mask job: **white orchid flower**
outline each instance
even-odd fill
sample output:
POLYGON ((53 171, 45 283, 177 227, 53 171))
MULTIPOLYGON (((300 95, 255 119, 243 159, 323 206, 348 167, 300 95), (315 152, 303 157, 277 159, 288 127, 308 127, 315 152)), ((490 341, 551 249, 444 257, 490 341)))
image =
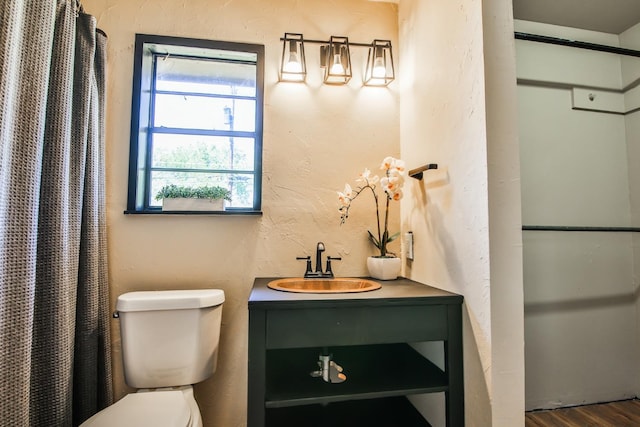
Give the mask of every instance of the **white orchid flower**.
POLYGON ((394 158, 388 155, 383 161, 380 167, 380 169, 387 171, 397 170, 400 173, 405 170, 405 162, 399 159, 394 158))
POLYGON ((381 170, 383 170, 387 171, 393 167, 393 164, 395 160, 393 157, 392 157, 389 156, 384 158, 382 163, 380 167, 381 170))
POLYGON ((344 193, 346 197, 351 198, 353 197, 353 192, 351 186, 347 183, 345 183, 344 193))
POLYGON ((375 184, 379 181, 379 177, 376 175, 371 175, 371 171, 368 168, 364 168, 366 169, 360 174, 356 180, 358 182, 364 183, 366 185, 371 185, 375 184))
POLYGON ((381 184, 386 192, 391 195, 400 189, 404 183, 404 179, 399 174, 394 176, 390 176, 382 179, 381 184))
POLYGON ((394 161, 392 166, 400 172, 400 173, 404 171, 405 169, 405 162, 399 159, 393 159, 394 161))
POLYGON ((380 179, 380 183, 384 191, 386 192, 388 188, 389 184, 389 177, 384 177, 380 179))
POLYGON ((350 202, 350 199, 347 197, 341 192, 337 192, 339 201, 342 206, 348 206, 350 202))
POLYGON ((394 172, 389 174, 389 180, 393 182, 396 187, 401 188, 404 184, 405 180, 403 175, 396 171, 394 172))
POLYGON ((403 193, 401 189, 398 189, 397 191, 393 193, 392 198, 394 201, 398 201, 403 198, 403 193))
POLYGON ((343 206, 347 206, 349 205, 351 201, 353 196, 353 192, 351 186, 347 183, 345 187, 343 192, 337 192, 339 201, 342 205, 343 206))

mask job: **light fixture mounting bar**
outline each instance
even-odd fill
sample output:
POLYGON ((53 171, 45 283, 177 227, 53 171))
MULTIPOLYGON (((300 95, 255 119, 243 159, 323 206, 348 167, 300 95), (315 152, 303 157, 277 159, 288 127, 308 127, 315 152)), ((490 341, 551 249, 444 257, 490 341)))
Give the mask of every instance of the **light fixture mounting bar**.
MULTIPOLYGON (((306 39, 302 38, 304 39, 299 40, 305 43, 314 44, 328 45, 330 42, 330 40, 324 40, 306 39)), ((367 48, 372 46, 372 43, 357 43, 349 41, 349 46, 367 47, 367 48)), ((279 41, 285 41, 285 38, 281 37, 279 41)))

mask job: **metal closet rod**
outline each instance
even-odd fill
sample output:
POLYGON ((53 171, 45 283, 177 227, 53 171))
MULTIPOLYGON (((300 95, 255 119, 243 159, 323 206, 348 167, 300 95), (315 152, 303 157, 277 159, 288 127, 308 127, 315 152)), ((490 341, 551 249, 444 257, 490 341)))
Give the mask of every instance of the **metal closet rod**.
POLYGON ((566 46, 585 49, 623 55, 636 57, 640 57, 640 51, 629 49, 592 43, 566 39, 519 32, 515 32, 515 38, 522 40, 553 44, 566 46))
POLYGON ((570 231, 593 232, 640 232, 640 227, 617 227, 595 226, 551 226, 529 225, 523 225, 521 230, 534 231, 570 231))

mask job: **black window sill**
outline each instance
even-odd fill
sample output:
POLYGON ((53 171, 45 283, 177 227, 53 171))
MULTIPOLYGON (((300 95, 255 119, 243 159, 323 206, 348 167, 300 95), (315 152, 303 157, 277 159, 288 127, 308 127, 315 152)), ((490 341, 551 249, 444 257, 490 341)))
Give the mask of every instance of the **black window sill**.
POLYGON ((261 216, 263 211, 234 209, 229 209, 222 211, 165 211, 158 209, 152 210, 125 210, 124 215, 188 215, 231 216, 261 216))

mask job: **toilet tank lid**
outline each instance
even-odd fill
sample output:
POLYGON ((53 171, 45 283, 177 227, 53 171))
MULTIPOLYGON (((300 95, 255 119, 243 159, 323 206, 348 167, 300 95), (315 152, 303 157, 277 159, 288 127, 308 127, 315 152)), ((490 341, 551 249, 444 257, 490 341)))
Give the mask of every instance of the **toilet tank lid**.
POLYGON ((224 291, 219 289, 204 289, 200 290, 175 290, 153 291, 142 291, 130 292, 120 295, 117 300, 116 309, 123 312, 142 311, 202 308, 216 306, 222 304, 225 300, 224 291))

